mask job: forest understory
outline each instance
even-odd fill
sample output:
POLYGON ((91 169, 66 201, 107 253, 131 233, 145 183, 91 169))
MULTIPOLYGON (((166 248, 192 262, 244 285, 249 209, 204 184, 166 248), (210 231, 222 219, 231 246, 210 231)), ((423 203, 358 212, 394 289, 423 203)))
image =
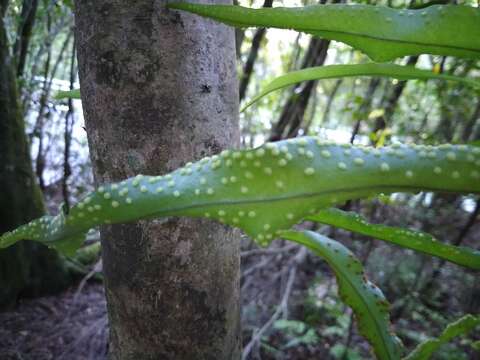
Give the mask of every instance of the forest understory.
MULTIPOLYGON (((243 351, 246 359, 283 359, 288 360, 315 359, 370 359, 369 346, 357 332, 355 325, 351 326, 352 312, 338 300, 335 278, 325 263, 302 247, 279 240, 274 241, 268 248, 258 248, 246 237, 242 235, 242 275, 241 282, 243 351)), ((428 284, 439 265, 437 260, 344 232, 324 227, 321 231, 331 235, 355 250, 357 256, 366 262, 367 276, 381 286, 392 306, 392 324, 407 348, 412 349, 427 334, 437 335, 448 322, 459 317, 466 312, 478 312, 480 305, 480 289, 471 272, 454 265, 444 266, 433 284, 428 284)), ((78 283, 59 295, 33 299, 22 299, 14 311, 0 313, 0 346, 3 360, 106 359, 108 346, 108 323, 103 286, 97 276, 101 271, 101 262, 95 261, 90 267, 87 275, 78 283)), ((443 214, 437 210, 435 224, 441 224, 429 231, 449 240, 463 234, 462 245, 471 246, 480 241, 480 223, 476 222, 465 231, 465 216, 462 209, 444 209, 443 214)), ((376 201, 368 210, 371 222, 387 221, 391 225, 422 223, 428 227, 428 220, 419 218, 418 213, 403 206, 388 206, 376 201)), ((480 359, 466 342, 456 341, 443 348, 435 359, 480 359)), ((471 339, 480 340, 480 333, 474 333, 471 339)), ((312 224, 304 223, 302 227, 311 228, 312 224)), ((351 207, 360 207, 361 203, 353 203, 351 207)))
POLYGON ((480 26, 480 0, 319 0, 239 0, 233 8, 159 0, 115 1, 105 0, 0 0, 0 279, 0 360, 96 360, 124 358, 133 352, 140 358, 192 359, 247 360, 427 360, 480 360, 480 26), (439 339, 436 347, 421 354, 430 339, 439 339), (456 336, 442 338, 453 327, 456 336))

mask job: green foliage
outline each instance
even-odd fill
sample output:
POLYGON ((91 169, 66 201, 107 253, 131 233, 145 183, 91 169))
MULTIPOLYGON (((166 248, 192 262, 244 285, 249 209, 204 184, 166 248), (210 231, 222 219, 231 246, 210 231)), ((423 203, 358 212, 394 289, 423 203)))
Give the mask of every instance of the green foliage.
POLYGON ((473 346, 471 347, 477 351, 480 351, 480 340, 473 342, 471 346, 473 346))
POLYGON ((480 270, 480 251, 478 251, 463 247, 458 247, 440 242, 431 235, 418 231, 368 223, 364 218, 357 214, 336 209, 326 209, 320 210, 317 214, 308 217, 308 220, 319 222, 365 235, 370 236, 407 248, 411 249, 444 259, 457 264, 477 270, 480 270))
POLYGON ((479 148, 462 145, 448 145, 436 147, 399 145, 378 149, 326 143, 312 137, 296 139, 267 144, 259 149, 236 151, 225 151, 220 154, 186 166, 165 176, 139 176, 117 183, 100 187, 70 209, 63 209, 58 216, 45 216, 0 237, 0 247, 7 247, 22 239, 36 240, 71 254, 79 246, 90 228, 103 224, 111 224, 167 216, 187 216, 212 218, 242 229, 262 245, 267 245, 280 230, 288 229, 306 216, 317 213, 319 209, 342 203, 349 199, 365 198, 379 193, 410 192, 424 190, 480 193, 480 173, 479 148))
POLYGON ((361 355, 356 351, 353 349, 348 349, 342 344, 338 343, 333 346, 330 350, 330 354, 336 358, 336 359, 347 360, 361 360, 363 359, 361 355))
POLYGON ((440 346, 450 341, 456 337, 467 333, 480 325, 480 316, 467 315, 448 325, 438 338, 429 339, 423 342, 410 354, 404 360, 422 360, 429 359, 432 353, 436 351, 440 346))
POLYGON ((252 99, 243 107, 242 111, 268 94, 276 90, 304 81, 347 77, 366 76, 392 77, 400 80, 419 79, 427 80, 428 79, 440 79, 461 82, 475 87, 480 88, 480 82, 467 78, 449 75, 439 74, 426 70, 421 70, 411 66, 403 66, 392 64, 385 64, 368 63, 364 64, 342 65, 333 65, 308 68, 288 73, 276 78, 268 84, 252 99))
POLYGON ((82 264, 83 265, 87 265, 94 264, 98 259, 100 257, 101 249, 100 241, 97 241, 93 243, 85 246, 78 250, 75 255, 74 260, 82 264))
POLYGON ((73 90, 63 91, 59 91, 55 94, 54 98, 58 100, 61 99, 69 98, 74 99, 81 99, 80 89, 71 89, 73 90))
POLYGON ((398 339, 391 333, 388 312, 389 305, 380 289, 366 279, 362 265, 350 250, 339 243, 317 233, 309 231, 298 232, 294 231, 282 232, 282 237, 308 247, 317 255, 325 259, 333 270, 337 279, 340 297, 354 311, 358 324, 359 332, 370 342, 378 359, 399 359, 401 351, 401 346, 398 339))
MULTIPOLYGON (((114 184, 102 185, 70 209, 63 208, 58 216, 45 216, 0 237, 0 248, 7 247, 23 239, 37 240, 70 256, 81 246, 89 229, 95 226, 168 216, 185 216, 210 218, 242 229, 261 245, 266 245, 277 235, 304 245, 326 260, 336 274, 341 299, 352 308, 357 318, 360 331, 372 345, 378 359, 401 359, 401 346, 390 330, 388 304, 381 291, 366 279, 362 265, 347 248, 335 241, 313 232, 285 231, 302 219, 325 223, 374 237, 475 269, 480 269, 480 252, 441 243, 428 234, 368 223, 359 216, 328 208, 348 200, 395 192, 442 191, 480 194, 480 148, 466 145, 420 146, 397 145, 378 149, 328 143, 315 138, 302 138, 266 145, 254 150, 228 151, 186 166, 164 176, 137 176, 114 184)), ((480 11, 474 7, 444 5, 432 6, 419 10, 401 10, 371 5, 324 5, 299 8, 249 9, 235 6, 176 3, 167 6, 204 15, 235 26, 262 26, 294 29, 325 38, 346 43, 364 52, 375 61, 388 61, 404 55, 433 54, 480 59, 480 11)), ((477 86, 477 81, 398 65, 369 63, 357 65, 337 65, 307 69, 287 74, 271 82, 247 106, 273 91, 306 80, 359 76, 387 76, 399 79, 442 79, 477 86)), ((425 359, 440 345, 478 325, 479 317, 467 316, 450 325, 439 338, 426 341, 406 359, 425 359)), ((292 339, 285 347, 315 343, 318 339, 315 329, 302 322, 279 319, 274 327, 292 339)), ((56 93, 55 99, 80 98, 80 89, 56 93)), ((98 243, 79 254, 89 261, 95 258, 99 248, 98 243)), ((337 318, 337 325, 333 332, 347 328, 346 316, 337 318)), ((343 356, 345 348, 338 344, 331 353, 343 356)), ((361 358, 355 351, 347 350, 348 358, 361 358)), ((375 140, 379 143, 385 142, 386 130, 375 140)), ((62 3, 72 8, 72 1, 62 3)), ((357 95, 358 105, 364 100, 357 95)))
POLYGON ((417 10, 402 10, 379 6, 352 4, 317 5, 294 8, 268 8, 256 9, 227 5, 205 5, 189 3, 172 3, 167 6, 172 9, 184 10, 217 20, 233 26, 242 27, 254 26, 292 29, 324 38, 343 42, 366 53, 373 61, 384 62, 406 55, 431 54, 480 59, 480 10, 474 7, 447 5, 436 5, 417 10))
POLYGON ((283 348, 285 349, 303 344, 304 345, 312 345, 316 344, 320 340, 314 328, 311 327, 307 324, 301 321, 293 320, 280 319, 275 322, 273 326, 277 331, 280 331, 290 339, 283 348))

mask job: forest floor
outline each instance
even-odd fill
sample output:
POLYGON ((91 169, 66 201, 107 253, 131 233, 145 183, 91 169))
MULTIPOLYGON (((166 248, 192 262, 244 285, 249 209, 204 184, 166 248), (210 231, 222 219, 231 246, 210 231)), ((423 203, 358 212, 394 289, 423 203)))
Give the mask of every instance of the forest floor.
POLYGON ((58 295, 35 299, 23 300, 14 311, 0 313, 0 360, 46 360, 59 359, 72 360, 105 359, 108 333, 107 322, 106 305, 103 287, 99 282, 86 284, 79 292, 79 287, 74 287, 58 295))
MULTIPOLYGON (((34 299, 23 299, 14 310, 0 313, 0 360, 101 360, 106 359, 108 335, 108 325, 105 299, 103 285, 97 281, 90 281, 81 285, 77 285, 60 294, 34 299)), ((272 335, 268 340, 281 344, 285 339, 272 333, 275 321, 292 315, 296 316, 314 272, 307 270, 309 262, 306 257, 306 252, 296 246, 286 245, 282 242, 276 242, 270 249, 254 249, 243 252, 242 261, 246 262, 242 278, 243 311, 242 318, 244 345, 252 347, 248 359, 270 358, 269 354, 261 354, 265 334, 272 335), (271 310, 280 297, 285 300, 282 311, 260 335, 252 341, 252 331, 271 319, 271 310), (277 273, 276 279, 271 278, 271 273, 277 273), (282 286, 286 281, 288 288, 282 286)), ((304 359, 313 354, 318 354, 321 349, 318 345, 309 350, 300 346, 285 349, 281 358, 296 359, 304 359)), ((328 349, 323 349, 321 353, 328 354, 328 349)), ((327 356, 321 359, 331 359, 327 356)))

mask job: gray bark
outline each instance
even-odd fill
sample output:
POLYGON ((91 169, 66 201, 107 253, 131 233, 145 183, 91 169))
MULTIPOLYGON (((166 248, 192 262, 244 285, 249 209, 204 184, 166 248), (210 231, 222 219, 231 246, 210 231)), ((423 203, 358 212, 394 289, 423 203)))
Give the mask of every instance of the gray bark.
MULTIPOLYGON (((199 17, 165 9, 165 1, 77 0, 75 5, 76 31, 80 78, 84 111, 96 184, 120 180, 138 174, 164 174, 186 163, 237 145, 239 140, 238 121, 238 86, 236 78, 234 30, 199 17)), ((102 249, 110 326, 110 354, 113 359, 235 359, 240 357, 239 302, 239 235, 224 226, 204 220, 171 218, 102 228, 102 249)))

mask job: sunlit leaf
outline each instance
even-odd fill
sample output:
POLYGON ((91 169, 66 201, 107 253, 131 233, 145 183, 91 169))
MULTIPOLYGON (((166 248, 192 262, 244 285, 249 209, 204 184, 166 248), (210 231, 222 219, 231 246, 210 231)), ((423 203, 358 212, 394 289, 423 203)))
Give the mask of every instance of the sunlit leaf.
POLYGON ((72 89, 74 90, 63 91, 59 91, 55 94, 54 98, 58 100, 67 98, 76 99, 81 99, 80 90, 81 89, 72 89))
POLYGON ((448 191, 468 193, 480 193, 480 148, 461 145, 446 145, 437 147, 396 145, 379 149, 334 144, 310 137, 267 144, 259 149, 236 151, 225 151, 218 155, 185 166, 165 176, 138 176, 113 184, 101 186, 70 209, 65 209, 57 216, 45 216, 0 237, 0 247, 5 247, 23 239, 37 240, 54 247, 68 247, 71 238, 79 240, 89 229, 102 224, 121 223, 144 219, 173 216, 207 217, 240 228, 262 245, 266 245, 276 236, 277 231, 287 229, 310 214, 315 214, 320 209, 340 204, 349 199, 365 198, 382 193, 430 191, 448 191))
POLYGON ((252 99, 242 108, 242 111, 266 95, 276 90, 305 81, 347 77, 366 76, 391 77, 401 80, 418 79, 437 79, 455 81, 480 88, 480 81, 450 75, 436 74, 431 71, 418 69, 411 66, 404 66, 392 64, 385 64, 368 63, 364 64, 342 65, 333 65, 308 68, 288 73, 276 78, 269 83, 252 99))
POLYGON ((339 209, 322 209, 317 214, 308 217, 308 220, 314 221, 344 229, 379 239, 407 248, 411 249, 449 261, 473 269, 480 270, 480 252, 472 249, 450 245, 439 241, 431 235, 423 232, 400 228, 368 223, 364 218, 357 214, 352 212, 345 212, 339 209))
POLYGON ((446 5, 435 5, 422 9, 415 10, 397 9, 380 6, 353 4, 346 5, 342 4, 316 5, 294 8, 265 8, 257 9, 228 5, 208 5, 181 2, 168 4, 168 8, 189 11, 233 26, 242 27, 256 26, 292 29, 332 40, 343 42, 366 53, 372 60, 382 62, 408 55, 431 54, 473 58, 480 59, 480 9, 468 6, 446 5))

